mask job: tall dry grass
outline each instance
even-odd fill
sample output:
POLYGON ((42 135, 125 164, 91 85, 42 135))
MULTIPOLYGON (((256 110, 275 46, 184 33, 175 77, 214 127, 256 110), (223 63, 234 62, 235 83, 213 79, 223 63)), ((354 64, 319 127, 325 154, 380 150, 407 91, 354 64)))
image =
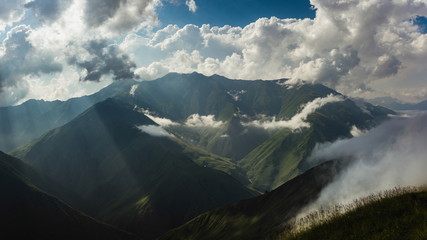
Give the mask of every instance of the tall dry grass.
POLYGON ((345 204, 336 204, 332 206, 328 207, 321 207, 320 209, 313 211, 309 213, 303 217, 297 218, 292 219, 281 226, 282 228, 283 238, 294 236, 300 233, 308 230, 316 226, 332 221, 338 217, 364 206, 387 199, 398 196, 410 193, 425 191, 427 187, 423 186, 424 187, 396 187, 392 189, 373 194, 353 200, 351 203, 345 204))

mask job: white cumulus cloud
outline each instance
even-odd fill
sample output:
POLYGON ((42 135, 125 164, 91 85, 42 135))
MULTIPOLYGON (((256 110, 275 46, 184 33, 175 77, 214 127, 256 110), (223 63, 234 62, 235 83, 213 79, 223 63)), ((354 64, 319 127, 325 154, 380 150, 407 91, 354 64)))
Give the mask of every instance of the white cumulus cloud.
POLYGON ((186 0, 186 4, 188 7, 189 11, 193 12, 194 13, 196 12, 197 8, 197 6, 195 0, 186 0))
MULTIPOLYGON (((232 78, 252 80, 290 78, 293 83, 305 81, 325 84, 347 95, 361 97, 374 97, 388 95, 407 101, 418 101, 427 99, 427 88, 425 84, 427 53, 427 36, 414 21, 418 16, 427 16, 427 3, 422 0, 401 0, 397 1, 367 0, 354 1, 310 0, 316 14, 314 19, 297 19, 261 18, 243 27, 200 25, 189 24, 181 27, 174 25, 160 27, 156 11, 162 4, 162 0, 119 0, 115 1, 91 0, 22 0, 12 1, 0 0, 0 33, 3 38, 18 25, 31 24, 27 39, 39 56, 54 56, 53 62, 62 64, 62 72, 42 72, 35 74, 23 71, 16 73, 21 76, 11 88, 10 79, 6 90, 1 93, 0 99, 8 99, 6 104, 12 104, 31 97, 53 99, 59 96, 64 99, 90 93, 102 87, 114 78, 119 79, 123 76, 151 80, 171 72, 191 73, 195 71, 208 75, 217 74, 232 78), (87 48, 94 42, 106 43, 97 53, 87 48), (70 89, 61 95, 40 89, 70 89), (83 82, 79 79, 90 79, 101 84, 83 82), (73 88, 62 87, 61 83, 73 88), (28 88, 30 79, 32 88, 28 88), (105 56, 108 61, 101 61, 105 56)), ((195 0, 185 0, 191 11, 198 11, 195 0)), ((0 46, 0 60, 8 61, 4 56, 5 48, 0 46)))
POLYGON ((427 60, 427 37, 413 21, 416 16, 427 16, 427 4, 422 1, 393 1, 371 0, 354 1, 312 0, 311 3, 316 11, 316 17, 312 19, 296 19, 262 18, 243 27, 219 26, 202 25, 204 26, 187 25, 181 28, 171 25, 154 33, 140 42, 133 42, 132 46, 125 44, 131 49, 141 49, 141 54, 135 57, 137 62, 142 63, 137 71, 143 78, 154 79, 169 71, 187 73, 195 71, 208 75, 217 74, 239 79, 269 79, 290 78, 292 82, 308 81, 325 84, 345 94, 361 97, 365 96, 390 95, 406 100, 427 99, 425 82, 426 71, 422 63, 427 60), (409 87, 417 92, 409 96, 396 89, 409 87), (149 52, 152 62, 147 64, 142 50, 149 52), (152 59, 153 53, 157 56, 152 59))

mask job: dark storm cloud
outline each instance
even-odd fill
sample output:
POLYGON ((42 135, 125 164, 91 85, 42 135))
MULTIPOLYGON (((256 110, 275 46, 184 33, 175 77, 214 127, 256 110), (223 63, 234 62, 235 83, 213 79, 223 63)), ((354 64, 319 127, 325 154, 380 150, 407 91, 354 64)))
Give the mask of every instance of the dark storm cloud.
POLYGON ((382 78, 390 76, 397 74, 401 65, 401 61, 394 56, 385 56, 381 57, 377 65, 374 70, 374 75, 377 77, 382 78))
POLYGON ((36 0, 25 4, 25 7, 32 10, 37 17, 43 21, 53 21, 60 17, 62 12, 68 8, 71 5, 72 1, 68 0, 36 0))
POLYGON ((134 62, 130 59, 128 55, 123 53, 116 45, 108 45, 105 40, 93 40, 88 42, 85 46, 86 50, 89 52, 92 58, 88 60, 81 61, 74 59, 71 60, 71 62, 87 71, 86 76, 82 77, 81 80, 86 81, 100 81, 101 77, 104 75, 112 74, 114 80, 131 79, 136 77, 133 72, 133 70, 136 66, 134 62))
POLYGON ((84 11, 85 21, 88 27, 94 28, 106 25, 109 30, 115 32, 121 32, 130 30, 137 26, 151 15, 146 12, 147 6, 154 0, 87 0, 84 11))
POLYGON ((87 25, 91 27, 95 27, 99 26, 107 20, 113 17, 119 8, 121 3, 122 2, 126 2, 126 0, 91 0, 86 2, 85 14, 85 18, 87 25))

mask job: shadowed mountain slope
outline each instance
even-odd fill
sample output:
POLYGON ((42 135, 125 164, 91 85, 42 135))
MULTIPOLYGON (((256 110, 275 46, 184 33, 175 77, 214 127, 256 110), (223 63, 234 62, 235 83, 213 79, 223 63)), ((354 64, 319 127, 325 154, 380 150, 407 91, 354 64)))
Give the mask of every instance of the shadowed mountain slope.
POLYGON ((66 101, 58 101, 30 100, 18 106, 0 107, 0 150, 5 151, 9 151, 28 142, 52 129, 59 127, 68 122, 96 103, 102 101, 123 91, 127 91, 136 82, 132 81, 123 81, 114 83, 94 94, 70 99, 66 101))
MULTIPOLYGON (((78 211, 73 209, 58 199, 42 191, 30 183, 29 179, 40 182, 34 171, 27 178, 30 167, 23 167, 25 163, 19 163, 19 160, 0 152, 0 204, 1 208, 0 215, 1 229, 0 234, 0 238, 5 239, 109 239, 114 240, 136 239, 135 236, 99 222, 78 211)), ((43 179, 45 187, 48 183, 47 179, 43 179)))
POLYGON ((14 151, 15 155, 21 157, 35 168, 79 195, 87 203, 76 207, 98 218, 149 239, 171 228, 179 225, 205 211, 253 196, 252 192, 248 190, 236 180, 222 172, 198 166, 190 159, 191 154, 184 152, 185 148, 168 135, 150 135, 154 133, 141 131, 137 126, 149 126, 159 130, 159 126, 140 112, 134 111, 133 107, 113 99, 107 99, 89 109, 68 124, 53 130, 26 146, 14 151))

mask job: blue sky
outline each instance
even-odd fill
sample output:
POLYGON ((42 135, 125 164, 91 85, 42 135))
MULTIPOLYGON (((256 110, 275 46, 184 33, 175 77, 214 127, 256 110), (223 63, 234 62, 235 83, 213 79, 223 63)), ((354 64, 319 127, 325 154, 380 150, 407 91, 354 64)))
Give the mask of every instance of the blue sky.
POLYGON ((255 21, 259 18, 264 17, 268 18, 274 16, 280 18, 314 18, 315 13, 308 0, 236 0, 232 1, 228 0, 200 0, 196 1, 197 7, 197 11, 193 13, 189 11, 184 0, 181 0, 175 3, 165 2, 163 7, 159 8, 158 15, 162 25, 172 24, 176 24, 180 26, 187 24, 194 24, 200 26, 203 24, 209 24, 213 26, 220 26, 227 25, 243 27, 250 23, 255 21))
POLYGON ((421 32, 423 33, 427 33, 427 17, 423 16, 419 16, 415 18, 414 23, 418 25, 420 29, 421 32))

